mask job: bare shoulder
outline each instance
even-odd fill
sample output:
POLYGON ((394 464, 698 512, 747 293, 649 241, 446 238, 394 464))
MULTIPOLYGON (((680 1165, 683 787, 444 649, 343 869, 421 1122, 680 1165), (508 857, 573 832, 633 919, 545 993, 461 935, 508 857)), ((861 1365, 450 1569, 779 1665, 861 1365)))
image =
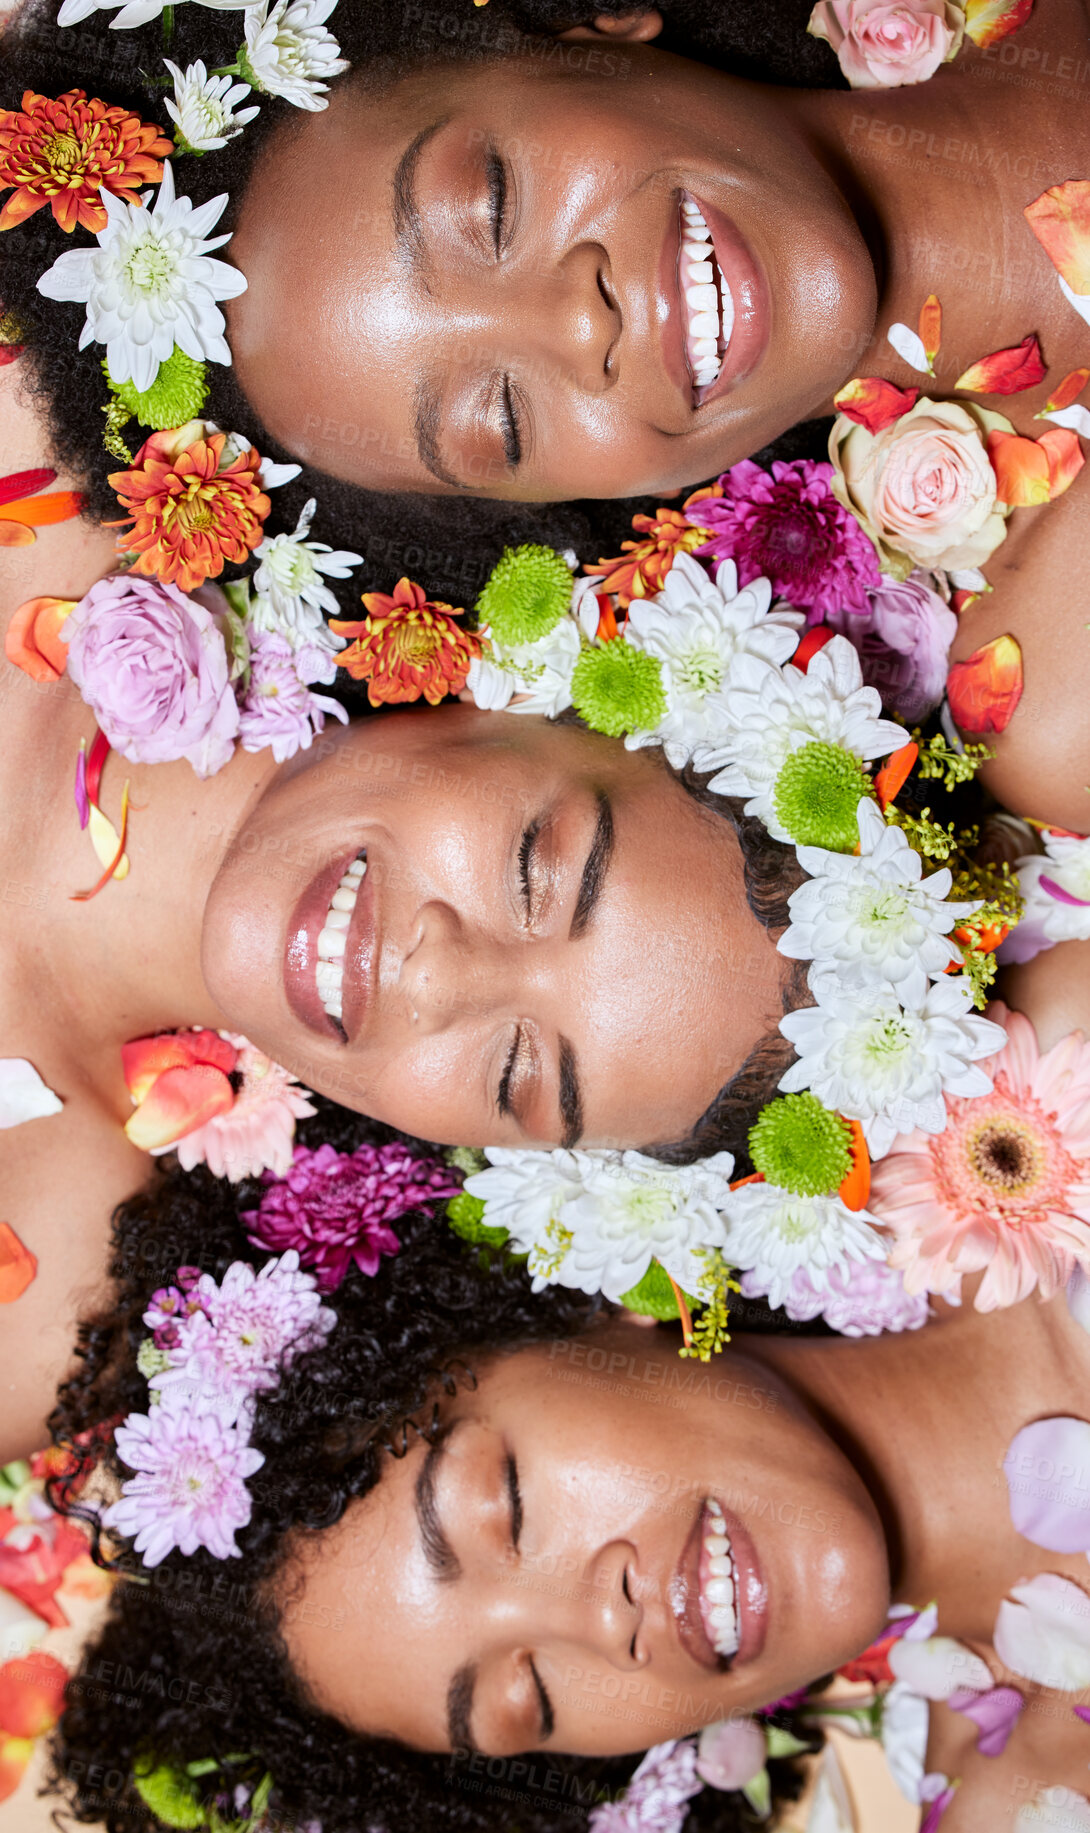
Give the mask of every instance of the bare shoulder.
POLYGON ((1040 1050, 1045 1051, 1077 1029, 1090 1039, 1090 942, 1073 941, 1059 944, 1043 952, 1024 965, 1004 970, 999 989, 1002 997, 1015 1009, 1025 1014, 1034 1026, 1040 1050))

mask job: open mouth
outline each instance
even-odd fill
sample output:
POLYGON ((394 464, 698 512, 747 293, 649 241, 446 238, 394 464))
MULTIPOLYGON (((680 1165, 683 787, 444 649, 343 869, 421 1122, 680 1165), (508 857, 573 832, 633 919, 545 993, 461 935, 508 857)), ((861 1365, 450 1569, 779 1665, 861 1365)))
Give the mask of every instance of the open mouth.
POLYGON ((699 205, 690 194, 682 190, 680 206, 680 242, 678 258, 678 291, 682 306, 686 358, 693 381, 701 390, 712 386, 718 379, 734 328, 736 304, 716 258, 711 233, 699 205))
POLYGON ((701 1540, 698 1574, 699 1607, 704 1630, 715 1652, 721 1659, 728 1660, 736 1655, 740 1646, 739 1586, 731 1543, 722 1510, 713 1498, 706 1498, 701 1519, 701 1540))
POLYGON ((366 852, 362 852, 351 863, 341 878, 331 898, 318 938, 314 971, 318 995, 325 1013, 340 1024, 343 1017, 343 971, 349 928, 361 885, 367 870, 366 852))

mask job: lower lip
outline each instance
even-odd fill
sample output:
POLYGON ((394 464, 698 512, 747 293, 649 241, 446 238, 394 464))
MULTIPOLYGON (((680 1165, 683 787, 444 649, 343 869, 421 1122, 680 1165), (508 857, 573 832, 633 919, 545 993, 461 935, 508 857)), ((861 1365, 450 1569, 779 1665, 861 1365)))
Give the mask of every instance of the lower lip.
POLYGON ((324 925, 332 898, 342 878, 357 855, 357 849, 325 868, 307 887, 292 912, 284 956, 284 981, 287 1003, 296 1017, 313 1032, 343 1043, 342 1031, 324 1008, 317 988, 315 972, 318 938, 324 925))
POLYGON ((768 1595, 752 1540, 742 1525, 717 1496, 730 1542, 735 1575, 736 1607, 740 1640, 734 1657, 719 1657, 704 1628, 699 1595, 699 1575, 706 1521, 703 1500, 671 1585, 670 1601, 680 1641, 688 1654, 703 1668, 722 1673, 756 1658, 764 1647, 767 1631, 768 1595))
POLYGON ((718 377, 706 387, 693 389, 697 408, 717 399, 742 383, 757 367, 768 345, 771 317, 768 288, 763 272, 748 245, 731 220, 696 193, 692 193, 709 229, 717 263, 732 294, 735 312, 733 328, 718 377))

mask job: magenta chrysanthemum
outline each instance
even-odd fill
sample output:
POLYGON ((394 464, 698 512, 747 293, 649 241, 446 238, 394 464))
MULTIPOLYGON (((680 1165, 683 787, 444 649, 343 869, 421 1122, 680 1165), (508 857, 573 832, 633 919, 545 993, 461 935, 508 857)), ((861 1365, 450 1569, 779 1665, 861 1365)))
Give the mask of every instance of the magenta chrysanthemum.
POLYGON ((253 1244, 279 1252, 291 1247, 315 1274, 320 1292, 330 1292, 343 1280, 353 1262, 364 1274, 375 1275, 381 1255, 397 1253, 399 1243, 389 1224, 414 1207, 455 1195, 461 1183, 437 1160, 414 1157, 403 1146, 391 1143, 380 1147, 365 1144, 349 1155, 325 1143, 316 1150, 298 1146, 284 1179, 270 1182, 258 1209, 241 1215, 253 1244))
POLYGON ((874 545, 856 519, 837 501, 830 487, 832 464, 807 460, 774 461, 769 471, 750 460, 742 460, 718 479, 724 495, 700 500, 700 520, 711 532, 711 538, 697 553, 736 561, 740 587, 758 577, 768 577, 774 592, 808 614, 809 623, 821 622, 827 612, 843 607, 863 613, 868 609, 867 588, 879 585, 879 567, 874 545))
POLYGON ((167 1349, 172 1367, 153 1377, 151 1385, 163 1391, 197 1392, 214 1397, 225 1414, 238 1413, 256 1393, 275 1386, 280 1373, 300 1352, 320 1344, 335 1322, 335 1313, 321 1305, 313 1275, 300 1271, 298 1253, 290 1252, 267 1263, 258 1274, 245 1262, 233 1262, 220 1285, 209 1275, 202 1275, 192 1295, 200 1309, 177 1321, 179 1343, 167 1349))
POLYGON ((973 1303, 981 1312, 1014 1304, 1036 1289, 1047 1299, 1064 1286, 1077 1266, 1090 1270, 1090 1047, 1077 1031, 1041 1055, 1030 1022, 998 1003, 989 1014, 1007 1029, 1007 1044, 986 1066, 994 1081, 991 1093, 972 1099, 946 1097, 946 1130, 933 1136, 916 1132, 900 1139, 874 1169, 870 1207, 894 1238, 890 1263, 903 1270, 908 1291, 942 1293, 957 1300, 965 1274, 985 1273, 973 1303))
MULTIPOLYGON (((833 1267, 822 1273, 821 1283, 815 1283, 805 1268, 798 1268, 791 1279, 784 1301, 785 1312, 793 1321, 811 1321, 821 1316, 831 1329, 854 1338, 921 1328, 928 1320, 929 1306, 926 1294, 911 1294, 906 1290, 902 1273, 877 1260, 848 1260, 843 1269, 833 1267)), ((766 1297, 767 1285, 756 1272, 746 1272, 740 1281, 745 1297, 766 1297)))
POLYGON ((248 1524, 252 1506, 245 1482, 264 1463, 264 1455, 248 1446, 246 1428, 225 1424, 215 1411, 206 1411, 188 1395, 166 1393, 148 1415, 131 1414, 115 1433, 119 1459, 138 1474, 123 1485, 121 1498, 104 1512, 104 1524, 135 1538, 135 1549, 149 1568, 157 1565, 175 1548, 189 1556, 202 1546, 219 1559, 239 1555, 234 1533, 248 1524))

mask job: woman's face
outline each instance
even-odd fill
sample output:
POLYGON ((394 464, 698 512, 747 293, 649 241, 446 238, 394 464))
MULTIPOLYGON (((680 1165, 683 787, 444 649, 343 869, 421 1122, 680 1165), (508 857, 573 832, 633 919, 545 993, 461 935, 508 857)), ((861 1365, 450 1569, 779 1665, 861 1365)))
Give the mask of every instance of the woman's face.
POLYGON ((539 1749, 586 1755, 620 1755, 771 1702, 853 1657, 880 1631, 889 1603, 888 1555, 876 1508, 855 1469, 776 1377, 736 1343, 720 1368, 681 1362, 670 1338, 615 1320, 586 1337, 518 1351, 481 1368, 478 1387, 445 1405, 435 1444, 415 1443, 333 1529, 302 1542, 285 1580, 285 1631, 289 1655, 317 1704, 355 1729, 429 1750, 507 1755, 539 1749), (732 1660, 716 1655, 709 1639, 708 1502, 718 1505, 736 1577, 738 1646, 732 1660))
POLYGON ((745 902, 739 847, 727 821, 696 804, 653 755, 575 728, 453 704, 441 711, 401 712, 357 723, 275 772, 230 839, 206 904, 201 945, 205 981, 226 1020, 315 1089, 394 1127, 437 1141, 468 1145, 657 1144, 683 1136, 754 1046, 782 1017, 782 960, 745 902), (341 1021, 325 1011, 317 949, 340 883, 362 853, 367 867, 351 906, 340 965, 341 1021))
POLYGON ((250 287, 229 309, 233 362, 258 415, 288 450, 320 469, 370 488, 542 500, 623 496, 692 485, 752 452, 799 420, 825 409, 874 323, 874 268, 851 212, 814 148, 800 94, 749 84, 645 46, 579 41, 483 63, 432 66, 375 96, 349 78, 334 86, 328 111, 307 116, 266 150, 244 202, 231 250, 250 287), (715 311, 722 346, 728 325, 714 291, 725 280, 734 321, 717 380, 699 385, 695 314, 715 311), (713 247, 696 281, 713 292, 688 299, 689 258, 680 256, 686 198, 699 207, 713 247))

